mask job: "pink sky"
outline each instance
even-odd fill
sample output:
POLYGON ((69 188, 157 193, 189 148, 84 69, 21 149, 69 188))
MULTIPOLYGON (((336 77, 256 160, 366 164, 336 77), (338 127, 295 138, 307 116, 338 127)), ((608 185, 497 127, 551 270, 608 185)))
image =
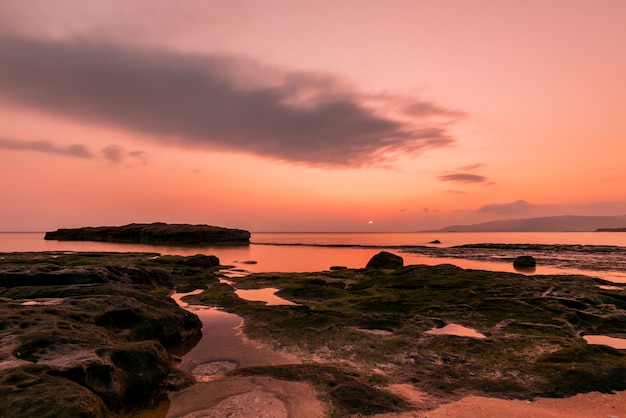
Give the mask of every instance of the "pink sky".
POLYGON ((501 219, 553 215, 626 215, 626 2, 620 0, 408 1, 139 1, 23 0, 0 5, 0 231, 41 231, 59 228, 161 221, 210 224, 259 231, 413 231, 501 219))

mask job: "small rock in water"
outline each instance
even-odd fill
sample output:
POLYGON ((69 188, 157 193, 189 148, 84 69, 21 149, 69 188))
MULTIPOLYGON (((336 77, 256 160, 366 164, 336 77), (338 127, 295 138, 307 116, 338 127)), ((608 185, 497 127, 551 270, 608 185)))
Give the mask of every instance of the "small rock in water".
POLYGON ((531 256, 518 256, 513 262, 513 266, 516 268, 528 269, 529 268, 535 268, 536 266, 536 260, 531 256))
POLYGON ((328 269, 332 271, 340 270, 344 270, 348 268, 345 266, 332 266, 328 269))
POLYGON ((434 240, 429 242, 431 244, 441 244, 441 241, 437 239, 434 240))

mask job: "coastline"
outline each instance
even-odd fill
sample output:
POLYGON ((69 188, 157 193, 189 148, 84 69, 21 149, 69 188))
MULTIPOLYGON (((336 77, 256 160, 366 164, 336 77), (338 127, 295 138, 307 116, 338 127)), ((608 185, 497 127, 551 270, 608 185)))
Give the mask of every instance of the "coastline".
MULTIPOLYGON (((265 354, 238 357, 236 345, 215 351, 219 336, 197 360, 196 365, 232 360, 236 368, 213 373, 209 379, 186 388, 185 377, 195 369, 178 366, 178 375, 162 360, 164 374, 171 373, 171 400, 184 399, 186 417, 217 411, 245 412, 237 407, 256 402, 255 408, 275 408, 276 416, 307 410, 314 416, 434 417, 465 413, 485 417, 508 408, 553 418, 583 402, 604 402, 609 410, 617 409, 624 398, 623 386, 625 381, 618 376, 626 369, 626 354, 622 351, 586 343, 581 337, 592 330, 621 337, 620 319, 626 315, 625 288, 596 278, 579 276, 534 276, 462 269, 448 265, 358 269, 341 268, 313 273, 262 273, 231 276, 214 256, 160 256, 154 253, 6 253, 1 255, 0 296, 21 312, 71 312, 81 305, 72 299, 81 292, 99 288, 106 289, 107 305, 125 303, 121 295, 130 295, 128 285, 151 295, 146 309, 163 299, 171 288, 187 291, 204 288, 204 292, 182 298, 188 304, 220 307, 224 315, 237 315, 244 319, 232 331, 240 342, 265 354), (269 305, 240 298, 236 289, 279 288, 277 295, 292 302, 288 305, 269 305), (486 338, 451 335, 430 335, 427 330, 457 323, 486 338), (220 381, 233 390, 219 392, 220 381), (47 286, 38 286, 40 280, 48 280, 47 286), (206 390, 215 395, 210 402, 206 390), (610 302, 613 311, 605 311, 610 302), (296 355, 288 358, 279 353, 296 355)), ((46 366, 66 377, 70 370, 86 361, 105 362, 101 342, 94 354, 68 357, 55 338, 33 344, 23 339, 19 322, 5 330, 18 347, 2 353, 3 369, 12 373, 35 364, 45 357, 50 359, 46 366)), ((133 335, 170 341, 141 331, 151 320, 140 318, 129 328, 127 314, 140 315, 121 307, 91 309, 94 322, 114 333, 106 339, 116 345, 133 335)), ((161 416, 180 416, 172 401, 169 411, 145 410, 161 416)), ((71 340, 66 325, 54 332, 71 340)), ((0 389, 7 397, 13 392, 5 381, 0 389)), ((120 403, 123 396, 106 407, 127 409, 120 403)), ((195 324, 187 332, 188 337, 194 335, 195 324)), ((19 405, 9 396, 7 405, 19 405)), ((149 390, 160 392, 158 385, 149 390)))

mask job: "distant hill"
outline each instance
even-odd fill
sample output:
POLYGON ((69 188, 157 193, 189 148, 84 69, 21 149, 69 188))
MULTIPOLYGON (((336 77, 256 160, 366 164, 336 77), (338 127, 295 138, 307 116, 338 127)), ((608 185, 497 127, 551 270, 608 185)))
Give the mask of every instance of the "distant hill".
POLYGON ((431 232, 589 232, 609 228, 613 229, 620 228, 626 228, 626 215, 618 216, 583 216, 565 215, 561 216, 540 217, 521 219, 514 219, 488 222, 469 225, 454 225, 433 231, 431 232))

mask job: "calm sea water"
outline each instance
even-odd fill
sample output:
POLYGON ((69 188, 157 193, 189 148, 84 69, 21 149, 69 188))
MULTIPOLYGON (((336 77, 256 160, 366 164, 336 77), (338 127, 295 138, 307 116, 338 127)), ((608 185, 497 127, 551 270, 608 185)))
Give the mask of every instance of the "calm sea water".
POLYGON ((384 249, 402 256, 406 264, 426 264, 433 265, 447 263, 466 268, 513 272, 512 261, 517 255, 530 254, 537 258, 538 264, 534 274, 584 274, 626 284, 626 233, 605 233, 584 232, 580 233, 252 233, 251 245, 230 247, 216 246, 191 247, 68 241, 45 241, 42 233, 0 233, 0 252, 49 251, 76 251, 155 252, 163 254, 183 255, 206 254, 218 256, 222 264, 229 264, 250 272, 287 271, 292 272, 319 271, 338 265, 354 268, 362 268, 373 255, 384 249), (487 244, 507 244, 505 245, 458 247, 470 244, 487 244), (439 240, 442 244, 430 244, 434 240, 439 240))

